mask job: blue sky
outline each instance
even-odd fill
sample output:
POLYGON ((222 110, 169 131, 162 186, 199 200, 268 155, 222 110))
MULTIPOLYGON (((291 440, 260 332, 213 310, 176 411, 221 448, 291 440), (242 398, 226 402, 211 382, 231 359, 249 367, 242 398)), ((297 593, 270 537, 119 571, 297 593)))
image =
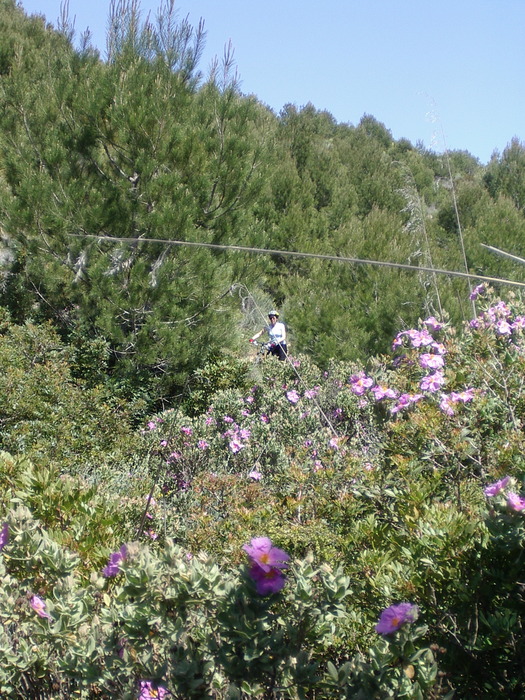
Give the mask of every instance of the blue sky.
MULTIPOLYGON (((225 45, 231 41, 243 93, 253 94, 277 113, 289 102, 299 107, 311 102, 318 110, 328 110, 337 121, 356 125, 364 114, 370 114, 383 123, 396 139, 404 137, 441 153, 445 148, 466 150, 486 164, 495 150, 502 151, 514 136, 525 142, 525 0, 297 0, 175 0, 178 13, 196 26, 202 17, 207 32, 206 49, 200 66, 205 74, 214 56, 222 57, 225 45)), ((89 26, 95 45, 105 57, 105 40, 110 0, 69 0, 69 13, 79 34, 89 26)), ((26 14, 42 14, 55 26, 60 13, 61 0, 20 0, 26 14)), ((162 0, 141 0, 142 15, 155 17, 162 0)))

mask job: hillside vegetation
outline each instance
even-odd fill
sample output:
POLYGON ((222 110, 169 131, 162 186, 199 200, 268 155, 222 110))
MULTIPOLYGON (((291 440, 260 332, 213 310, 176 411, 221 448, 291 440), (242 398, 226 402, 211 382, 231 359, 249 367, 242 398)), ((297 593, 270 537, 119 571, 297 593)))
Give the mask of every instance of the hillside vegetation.
POLYGON ((490 252, 484 244, 525 256, 525 147, 516 137, 485 166, 466 152, 434 153, 392 134, 370 114, 357 125, 341 124, 313 106, 286 106, 279 115, 240 91, 229 55, 206 77, 198 71, 204 31, 178 19, 172 2, 164 4, 157 25, 143 24, 135 2, 114 4, 105 61, 85 40, 76 45, 66 20, 58 30, 22 12, 12 0, 0 0, 0 233, 2 244, 0 291, 0 697, 56 700, 109 698, 422 699, 525 698, 524 590, 525 312, 521 288, 504 282, 522 279, 523 265, 490 252), (288 362, 255 355, 247 341, 264 323, 269 307, 278 307, 290 334, 288 362), (228 250, 228 245, 409 264, 415 270, 228 250), (494 283, 433 273, 430 267, 500 279, 494 283))

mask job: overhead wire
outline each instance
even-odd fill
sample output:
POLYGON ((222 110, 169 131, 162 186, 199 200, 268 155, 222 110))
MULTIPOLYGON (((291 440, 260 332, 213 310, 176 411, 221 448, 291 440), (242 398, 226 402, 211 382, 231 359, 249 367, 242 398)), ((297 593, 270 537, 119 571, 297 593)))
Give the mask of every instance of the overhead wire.
POLYGON ((178 240, 135 237, 116 237, 104 235, 81 233, 68 233, 69 237, 90 238, 112 242, 145 243, 151 243, 178 246, 196 247, 227 251, 235 251, 247 253, 327 260, 346 263, 367 265, 405 270, 409 271, 426 272, 467 279, 472 279, 490 283, 503 284, 525 288, 525 282, 457 271, 446 270, 438 268, 412 265, 387 261, 381 261, 326 254, 253 247, 227 244, 219 244, 203 242, 178 240))

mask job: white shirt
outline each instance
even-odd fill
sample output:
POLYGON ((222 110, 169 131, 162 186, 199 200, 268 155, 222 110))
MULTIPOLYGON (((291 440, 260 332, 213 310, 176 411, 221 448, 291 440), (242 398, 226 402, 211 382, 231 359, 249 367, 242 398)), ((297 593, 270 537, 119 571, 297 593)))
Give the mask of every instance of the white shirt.
POLYGON ((286 343, 286 332, 285 325, 280 322, 276 322, 273 326, 271 325, 267 327, 270 342, 278 344, 279 343, 286 343))

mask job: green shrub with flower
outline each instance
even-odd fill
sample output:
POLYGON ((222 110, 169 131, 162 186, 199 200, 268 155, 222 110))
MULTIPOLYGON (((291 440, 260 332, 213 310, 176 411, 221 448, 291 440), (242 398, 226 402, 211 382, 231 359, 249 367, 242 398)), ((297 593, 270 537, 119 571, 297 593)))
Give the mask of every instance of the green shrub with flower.
MULTIPOLYGON (((524 697, 525 693, 523 622, 525 515, 524 464, 525 364, 524 308, 518 299, 500 300, 482 287, 474 291, 480 314, 460 331, 432 317, 397 333, 390 356, 371 358, 366 367, 335 361, 322 370, 302 355, 285 364, 268 358, 230 385, 208 393, 209 402, 202 411, 173 408, 149 417, 133 434, 131 452, 116 451, 95 470, 93 460, 32 465, 24 455, 3 455, 0 465, 2 483, 0 543, 3 582, 0 605, 2 619, 0 693, 7 697, 354 698, 524 697)), ((55 426, 55 439, 60 454, 61 426, 55 426)))

